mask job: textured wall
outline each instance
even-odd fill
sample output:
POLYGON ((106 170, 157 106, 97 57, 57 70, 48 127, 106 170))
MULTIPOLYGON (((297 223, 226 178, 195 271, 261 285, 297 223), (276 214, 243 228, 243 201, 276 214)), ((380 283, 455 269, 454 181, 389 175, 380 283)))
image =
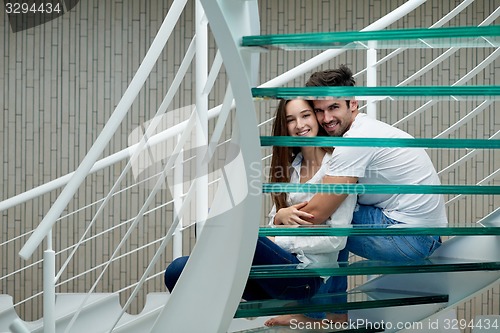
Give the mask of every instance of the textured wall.
MULTIPOLYGON (((82 1, 69 13, 45 24, 13 34, 3 11, 1 12, 0 43, 4 51, 0 74, 1 97, 0 138, 2 145, 0 156, 0 198, 5 199, 74 171, 101 131, 137 70, 169 8, 171 1, 96 1, 82 1)), ((30 232, 41 220, 60 191, 56 190, 44 196, 1 213, 1 241, 13 240, 0 249, 2 268, 1 291, 13 296, 16 303, 41 290, 41 265, 35 265, 32 269, 9 277, 4 277, 23 265, 17 253, 26 240, 25 234, 30 232)), ((167 90, 193 36, 193 10, 191 5, 182 15, 182 24, 176 27, 168 44, 168 51, 164 52, 127 116, 103 154, 107 156, 128 146, 129 137, 134 129, 153 117, 167 90)), ((62 277, 62 281, 96 267, 108 258, 127 230, 124 226, 137 212, 147 193, 146 186, 139 185, 113 199, 101 214, 91 234, 116 226, 113 233, 96 237, 88 242, 74 255, 78 258, 71 262, 62 277)), ((54 243, 55 251, 66 249, 82 236, 97 209, 96 205, 74 212, 102 198, 120 174, 125 162, 91 175, 74 197, 65 214, 72 213, 56 225, 54 243)), ((116 291, 137 280, 153 253, 155 246, 150 246, 114 263, 97 290, 104 291, 116 291)), ((158 239, 159 235, 165 234, 172 219, 172 204, 149 214, 125 246, 126 250, 134 249, 158 239)), ((99 268, 59 287, 59 291, 84 291, 90 289, 90 283, 100 272, 99 268)), ((174 100, 171 109, 192 104, 191 70, 174 100)), ((37 319, 41 314, 38 304, 40 297, 19 306, 19 311, 26 319, 37 319)), ((147 288, 151 291, 164 291, 162 279, 157 277, 147 288)), ((157 205, 171 201, 169 191, 163 191, 154 199, 157 205)), ((191 246, 190 239, 193 235, 188 231, 185 235, 187 252, 191 246)), ((69 251, 65 250, 58 258, 59 268, 69 251)), ((128 175, 124 183, 129 185, 134 183, 134 175, 128 175)), ((42 256, 38 251, 28 263, 37 262, 42 256)))
MULTIPOLYGON (((172 1, 85 0, 78 3, 71 12, 46 24, 13 34, 3 11, 1 12, 0 41, 4 51, 0 71, 0 139, 2 147, 0 154, 0 201, 74 171, 98 135, 126 89, 155 35, 172 1)), ((262 33, 286 33, 324 31, 360 30, 404 2, 389 0, 259 0, 262 33)), ((17 253, 26 240, 26 236, 42 219, 60 191, 56 190, 39 198, 0 213, 1 292, 13 295, 16 303, 41 291, 41 265, 37 264, 25 272, 9 275, 24 265, 17 253)), ((194 33, 194 5, 190 2, 159 61, 127 117, 102 155, 107 156, 128 146, 130 133, 154 115, 181 61, 194 33)), ((141 185, 115 197, 101 214, 92 234, 116 225, 113 234, 99 235, 84 245, 62 276, 62 281, 96 267, 107 259, 127 230, 121 225, 136 214, 147 193, 147 185, 141 185)), ((134 254, 116 261, 97 287, 97 291, 115 291, 136 281, 156 246, 140 247, 155 240, 166 231, 172 220, 172 204, 147 215, 126 246, 126 250, 139 249, 134 254)), ((472 110, 480 103, 440 102, 428 111, 398 126, 418 137, 433 137, 472 110)), ((492 49, 468 49, 457 53, 412 84, 452 84, 488 56, 492 49)), ((378 73, 380 85, 396 85, 441 53, 442 50, 408 50, 381 66, 378 73)), ((442 175, 444 184, 474 184, 500 168, 499 154, 481 152, 463 167, 442 175)), ((124 163, 89 176, 67 209, 67 214, 102 198, 120 174, 124 163)), ((81 237, 97 209, 95 205, 66 216, 55 228, 54 248, 59 252, 81 237)), ((491 196, 465 197, 449 205, 450 222, 474 222, 500 205, 499 199, 491 196)), ((260 83, 266 81, 319 53, 315 51, 286 52, 275 51, 261 55, 260 83)), ((388 28, 429 27, 461 2, 430 0, 404 18, 388 28)), ((500 116, 494 104, 449 137, 488 138, 500 129, 500 116)), ((494 0, 477 0, 447 25, 477 25, 500 5, 494 0)), ((477 313, 498 313, 499 293, 496 287, 460 308, 460 316, 467 317, 477 313)), ((379 118, 393 124, 423 103, 419 102, 379 103, 379 118)), ((358 72, 365 67, 365 54, 361 51, 348 51, 324 66, 333 68, 344 62, 358 72)), ((173 102, 172 109, 193 104, 193 74, 190 70, 173 102)), ((58 286, 60 292, 88 290, 93 279, 100 273, 99 269, 58 286)), ((472 79, 469 84, 500 84, 500 79, 494 75, 500 68, 498 59, 472 79)), ((437 168, 441 170, 467 151, 429 151, 437 168)), ((42 315, 37 298, 18 305, 19 312, 25 319, 35 319, 42 315)), ((221 102, 226 82, 223 74, 209 96, 211 108, 221 102)), ((269 118, 274 112, 274 102, 257 103, 261 120, 269 118)), ((147 284, 146 292, 165 290, 160 276, 147 284)), ((168 191, 162 191, 155 200, 158 205, 172 200, 168 191)), ((185 233, 185 254, 193 244, 194 230, 185 233)), ((144 303, 141 295, 130 311, 137 312, 144 303)), ((136 177, 132 174, 126 177, 123 187, 134 183, 136 177)), ((170 247, 162 260, 166 264, 172 256, 170 247)), ((42 256, 38 251, 28 263, 37 262, 42 256)), ((67 251, 59 255, 58 268, 67 255, 67 251)), ((210 60, 217 50, 210 41, 210 60)), ((301 85, 306 78, 299 78, 289 85, 301 85)), ((270 135, 270 125, 261 129, 263 135, 270 135)), ((359 75, 358 84, 364 85, 365 76, 359 75)), ((269 207, 268 197, 264 196, 265 212, 269 207)), ((389 52, 379 51, 380 58, 389 52)), ((490 184, 498 184, 497 176, 490 184)), ((155 269, 160 273, 163 263, 155 269)))

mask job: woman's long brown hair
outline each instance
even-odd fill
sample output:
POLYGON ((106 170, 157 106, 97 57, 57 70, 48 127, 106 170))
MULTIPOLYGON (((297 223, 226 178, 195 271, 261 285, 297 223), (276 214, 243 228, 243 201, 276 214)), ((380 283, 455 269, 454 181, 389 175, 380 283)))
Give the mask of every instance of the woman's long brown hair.
MULTIPOLYGON (((273 146, 272 153, 273 151, 270 169, 269 180, 272 183, 290 183, 290 174, 291 164, 296 155, 300 152, 301 147, 289 147, 273 146)), ((290 100, 281 99, 276 110, 272 131, 272 136, 289 136, 286 119, 286 106, 290 100)), ((282 192, 280 193, 272 193, 271 195, 273 202, 276 206, 276 210, 289 206, 286 204, 287 193, 282 192)), ((320 125, 319 127, 318 136, 328 136, 327 132, 320 125)), ((334 151, 332 148, 321 148, 328 152, 334 151)), ((312 101, 307 101, 311 107, 313 109, 312 101)))

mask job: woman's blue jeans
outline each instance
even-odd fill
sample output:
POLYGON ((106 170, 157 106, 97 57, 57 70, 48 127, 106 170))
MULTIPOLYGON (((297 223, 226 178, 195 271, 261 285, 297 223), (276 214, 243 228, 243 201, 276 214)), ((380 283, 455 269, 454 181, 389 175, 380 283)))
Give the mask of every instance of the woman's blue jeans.
MULTIPOLYGON (((383 236, 349 236, 347 241, 346 248, 339 253, 339 262, 348 261, 348 252, 369 259, 376 260, 400 262, 424 259, 431 255, 441 244, 439 236, 416 235, 404 236, 394 236, 387 235, 383 236)), ((386 228, 390 226, 405 224, 389 218, 383 214, 382 209, 372 206, 358 204, 354 212, 352 223, 354 225, 372 228, 386 228)), ((331 276, 316 294, 333 293, 345 293, 347 289, 347 276, 331 276)), ((305 315, 319 320, 325 318, 325 313, 311 313, 305 315)), ((334 313, 345 313, 348 311, 337 311, 334 313)))
MULTIPOLYGON (((318 290, 323 283, 321 277, 304 277, 302 278, 279 278, 257 279, 249 279, 245 287, 243 295, 243 299, 247 300, 282 299, 292 300, 305 299, 312 297, 318 290)), ((300 263, 296 256, 284 250, 272 241, 266 237, 259 237, 257 243, 252 265, 275 265, 298 264, 300 263)), ((179 277, 187 262, 189 257, 185 256, 176 259, 167 267, 164 278, 165 284, 171 293, 179 277)))

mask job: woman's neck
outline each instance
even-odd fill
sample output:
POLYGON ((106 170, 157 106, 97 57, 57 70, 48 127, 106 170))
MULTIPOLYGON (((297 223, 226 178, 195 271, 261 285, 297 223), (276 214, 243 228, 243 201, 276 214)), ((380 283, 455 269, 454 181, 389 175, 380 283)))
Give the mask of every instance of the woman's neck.
POLYGON ((301 165, 300 174, 300 183, 304 183, 310 180, 317 172, 321 167, 322 161, 325 154, 325 151, 318 147, 303 147, 301 150, 303 158, 301 165))
POLYGON ((325 155, 325 151, 319 147, 301 147, 301 152, 303 156, 303 164, 317 166, 321 165, 323 158, 325 155))

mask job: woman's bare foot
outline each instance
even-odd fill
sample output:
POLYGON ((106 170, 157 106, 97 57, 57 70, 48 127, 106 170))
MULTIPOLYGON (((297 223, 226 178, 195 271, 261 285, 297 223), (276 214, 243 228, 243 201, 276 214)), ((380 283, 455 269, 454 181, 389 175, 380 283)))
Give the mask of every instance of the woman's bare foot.
POLYGON ((329 321, 336 323, 343 323, 348 322, 348 315, 347 313, 343 314, 329 313, 328 312, 326 316, 329 321))
MULTIPOLYGON (((305 316, 301 314, 295 314, 291 315, 284 315, 275 317, 270 319, 265 322, 265 326, 289 326, 293 323, 294 325, 298 323, 307 323, 322 322, 322 319, 315 319, 305 316)), ((348 314, 327 314, 327 320, 334 322, 348 322, 348 314)))
POLYGON ((291 315, 283 315, 275 317, 270 319, 265 322, 265 326, 290 326, 292 322, 296 323, 303 322, 313 322, 317 321, 319 322, 321 320, 312 319, 300 314, 295 314, 291 315))

